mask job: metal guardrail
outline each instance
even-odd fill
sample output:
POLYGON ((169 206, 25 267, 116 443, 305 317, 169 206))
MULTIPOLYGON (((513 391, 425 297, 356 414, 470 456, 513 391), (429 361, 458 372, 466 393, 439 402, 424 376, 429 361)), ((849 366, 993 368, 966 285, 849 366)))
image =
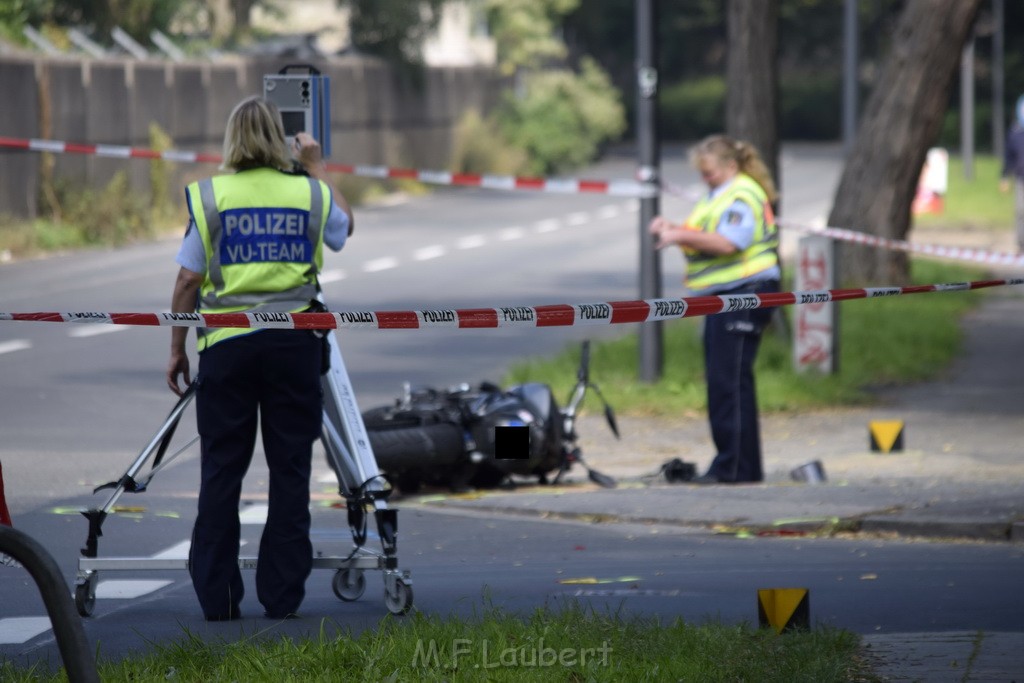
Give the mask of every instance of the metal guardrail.
POLYGON ((26 534, 14 528, 0 525, 0 554, 7 554, 26 568, 37 584, 48 613, 68 678, 71 683, 99 683, 100 679, 81 621, 60 570, 54 559, 42 545, 26 534))

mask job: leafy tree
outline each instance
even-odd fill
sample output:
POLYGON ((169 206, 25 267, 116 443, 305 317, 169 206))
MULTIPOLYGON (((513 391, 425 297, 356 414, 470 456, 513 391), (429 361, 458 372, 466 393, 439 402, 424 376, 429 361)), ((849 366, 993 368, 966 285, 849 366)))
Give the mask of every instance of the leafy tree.
POLYGON ((488 15, 497 49, 499 67, 503 73, 510 75, 520 69, 535 70, 552 61, 562 60, 567 54, 566 45, 556 35, 556 29, 562 17, 579 6, 579 0, 487 0, 488 15))
POLYGON ((529 76, 526 97, 508 94, 499 111, 499 126, 506 139, 515 147, 525 150, 529 159, 528 171, 537 174, 547 174, 580 166, 597 157, 602 141, 620 136, 625 126, 624 113, 607 76, 592 59, 583 59, 579 75, 564 69, 541 71, 529 76))
POLYGON ((438 25, 445 0, 338 0, 339 4, 350 9, 350 28, 353 46, 359 51, 380 57, 397 66, 422 65, 422 47, 426 38, 438 25))
POLYGON ((558 29, 565 15, 577 7, 580 0, 487 0, 488 17, 497 46, 499 68, 503 73, 515 76, 515 90, 505 97, 495 114, 497 127, 505 140, 529 154, 529 172, 545 174, 564 170, 584 164, 596 156, 602 143, 619 136, 625 128, 625 113, 618 94, 607 75, 593 59, 580 58, 578 74, 566 66, 567 47, 558 36, 558 29))
POLYGON ((743 0, 727 0, 728 53, 727 62, 726 132, 734 138, 749 141, 757 148, 777 183, 779 183, 778 146, 778 22, 779 0, 760 0, 754 3, 743 0))
POLYGON ((137 39, 146 39, 154 28, 165 32, 182 10, 201 4, 198 0, 55 0, 9 0, 0 3, 0 22, 12 34, 19 33, 25 25, 37 26, 45 24, 72 27, 76 26, 91 28, 96 38, 102 42, 107 42, 113 28, 117 25, 137 39))
MULTIPOLYGON (((962 51, 984 0, 907 0, 896 26, 890 51, 864 109, 856 140, 842 174, 829 219, 829 225, 849 226, 873 235, 899 240, 906 239, 910 227, 911 205, 927 151, 939 134, 962 51)), ((909 270, 906 255, 900 252, 844 244, 844 279, 854 284, 877 283, 897 284, 908 280, 909 270)))

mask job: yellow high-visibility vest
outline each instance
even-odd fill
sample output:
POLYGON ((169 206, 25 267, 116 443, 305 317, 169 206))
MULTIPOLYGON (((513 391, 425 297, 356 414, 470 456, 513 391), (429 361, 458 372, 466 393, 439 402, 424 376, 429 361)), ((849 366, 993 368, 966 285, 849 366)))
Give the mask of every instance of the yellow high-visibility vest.
POLYGON ((752 208, 755 224, 753 243, 747 248, 728 255, 717 255, 686 250, 687 266, 686 284, 691 290, 700 291, 712 287, 739 281, 778 265, 778 233, 771 207, 764 190, 748 175, 739 173, 724 190, 714 197, 701 199, 696 205, 686 223, 689 228, 706 232, 715 232, 726 210, 737 200, 742 201, 752 208))
MULTIPOLYGON (((331 204, 330 189, 325 183, 309 177, 288 174, 269 168, 256 168, 192 183, 185 188, 190 213, 202 239, 207 261, 207 268, 197 307, 199 313, 227 313, 243 311, 295 312, 307 309, 317 294, 317 275, 322 267, 324 227, 331 204)), ((202 351, 217 342, 254 331, 249 328, 210 328, 199 330, 198 349, 202 351)))

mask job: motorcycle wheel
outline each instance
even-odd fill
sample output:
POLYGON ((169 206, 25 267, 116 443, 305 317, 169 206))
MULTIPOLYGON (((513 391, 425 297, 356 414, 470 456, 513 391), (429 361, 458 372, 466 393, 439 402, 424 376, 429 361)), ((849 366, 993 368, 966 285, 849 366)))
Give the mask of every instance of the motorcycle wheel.
POLYGON ((387 429, 368 429, 368 435, 378 466, 403 493, 414 493, 424 481, 441 483, 449 472, 453 476, 465 458, 465 446, 461 427, 452 423, 437 423, 428 425, 387 429))

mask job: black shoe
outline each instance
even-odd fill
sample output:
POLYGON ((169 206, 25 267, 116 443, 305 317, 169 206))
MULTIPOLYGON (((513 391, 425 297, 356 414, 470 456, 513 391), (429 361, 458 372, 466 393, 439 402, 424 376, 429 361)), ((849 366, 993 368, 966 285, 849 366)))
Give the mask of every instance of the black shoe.
POLYGON ((701 476, 693 478, 689 483, 700 485, 709 485, 722 483, 717 476, 710 474, 706 474, 701 476))

